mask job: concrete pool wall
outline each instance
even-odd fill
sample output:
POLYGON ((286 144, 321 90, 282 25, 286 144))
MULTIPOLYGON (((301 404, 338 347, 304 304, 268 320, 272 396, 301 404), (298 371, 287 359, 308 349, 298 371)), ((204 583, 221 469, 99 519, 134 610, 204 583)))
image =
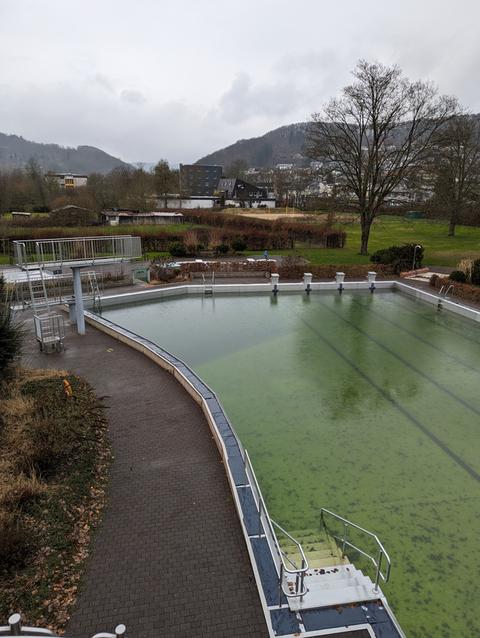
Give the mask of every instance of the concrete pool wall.
MULTIPOLYGON (((395 280, 381 280, 374 283, 375 290, 396 290, 406 295, 433 305, 438 305, 441 300, 442 310, 446 310, 475 321, 480 321, 480 311, 447 298, 442 298, 437 295, 395 280)), ((204 295, 205 286, 196 284, 183 284, 181 285, 113 295, 102 296, 102 307, 113 306, 118 304, 153 301, 159 299, 189 295, 204 295)), ((251 293, 259 293, 272 292, 272 283, 262 283, 260 284, 214 284, 214 294, 251 293)), ((335 282, 311 282, 310 287, 311 292, 331 292, 339 289, 339 283, 335 282)), ((343 281, 342 286, 343 291, 366 290, 370 289, 370 281, 343 281)), ((305 292, 305 282, 278 283, 278 292, 305 292)))

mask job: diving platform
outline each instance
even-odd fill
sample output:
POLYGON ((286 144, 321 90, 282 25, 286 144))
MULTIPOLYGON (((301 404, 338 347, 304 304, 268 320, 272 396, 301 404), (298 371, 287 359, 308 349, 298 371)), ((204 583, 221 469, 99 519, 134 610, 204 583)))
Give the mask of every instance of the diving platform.
MULTIPOLYGON (((41 347, 44 343, 43 335, 52 333, 61 323, 57 315, 52 314, 51 307, 62 303, 61 296, 54 295, 56 279, 62 276, 63 268, 70 268, 72 272, 73 286, 73 299, 70 305, 70 318, 77 326, 78 334, 85 334, 84 303, 84 296, 82 288, 82 269, 127 262, 142 257, 141 238, 129 235, 59 238, 35 240, 17 240, 13 242, 16 265, 25 272, 35 317, 36 335, 41 347), (43 316, 38 313, 38 308, 47 308, 43 316), (36 329, 43 325, 43 330, 36 329)), ((87 276, 89 287, 93 289, 93 299, 100 301, 96 276, 87 276)), ((63 348, 63 336, 61 342, 63 348)))
POLYGON ((92 267, 96 265, 124 262, 142 257, 141 237, 127 235, 62 238, 35 240, 17 240, 13 242, 15 262, 18 267, 27 270, 32 267, 37 268, 41 267, 53 270, 65 267, 92 267))

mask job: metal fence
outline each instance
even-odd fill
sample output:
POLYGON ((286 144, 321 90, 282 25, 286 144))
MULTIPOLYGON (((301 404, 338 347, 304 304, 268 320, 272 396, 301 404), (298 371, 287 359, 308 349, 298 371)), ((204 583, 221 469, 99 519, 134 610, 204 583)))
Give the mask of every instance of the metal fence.
POLYGON ((15 262, 20 268, 25 268, 31 265, 42 265, 48 267, 76 266, 127 261, 142 257, 141 238, 127 235, 118 235, 117 236, 83 237, 47 239, 41 240, 17 240, 13 242, 15 262))

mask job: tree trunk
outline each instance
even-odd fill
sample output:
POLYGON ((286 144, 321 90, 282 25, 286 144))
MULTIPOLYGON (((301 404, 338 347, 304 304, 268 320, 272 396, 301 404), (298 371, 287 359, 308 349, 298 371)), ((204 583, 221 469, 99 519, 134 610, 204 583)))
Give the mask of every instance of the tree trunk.
POLYGON ((454 237, 455 235, 455 231, 457 220, 457 210, 455 209, 452 213, 450 218, 448 234, 449 237, 454 237))
POLYGON ((368 244, 370 231, 372 220, 366 212, 362 212, 361 217, 361 240, 360 255, 368 255, 368 244))

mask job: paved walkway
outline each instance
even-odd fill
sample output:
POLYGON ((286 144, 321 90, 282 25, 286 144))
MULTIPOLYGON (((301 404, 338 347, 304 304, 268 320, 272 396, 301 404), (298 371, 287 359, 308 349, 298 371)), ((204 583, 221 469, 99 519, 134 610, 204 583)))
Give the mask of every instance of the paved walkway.
POLYGON ((101 525, 96 534, 79 597, 67 629, 70 638, 88 638, 96 632, 111 630, 120 622, 126 624, 128 634, 136 638, 267 637, 267 629, 245 544, 220 457, 200 408, 171 376, 142 355, 88 326, 86 337, 68 334, 65 353, 41 355, 31 336, 26 338, 24 364, 29 366, 66 369, 87 379, 101 396, 107 395, 110 432, 115 458, 112 470, 108 502, 101 525))

